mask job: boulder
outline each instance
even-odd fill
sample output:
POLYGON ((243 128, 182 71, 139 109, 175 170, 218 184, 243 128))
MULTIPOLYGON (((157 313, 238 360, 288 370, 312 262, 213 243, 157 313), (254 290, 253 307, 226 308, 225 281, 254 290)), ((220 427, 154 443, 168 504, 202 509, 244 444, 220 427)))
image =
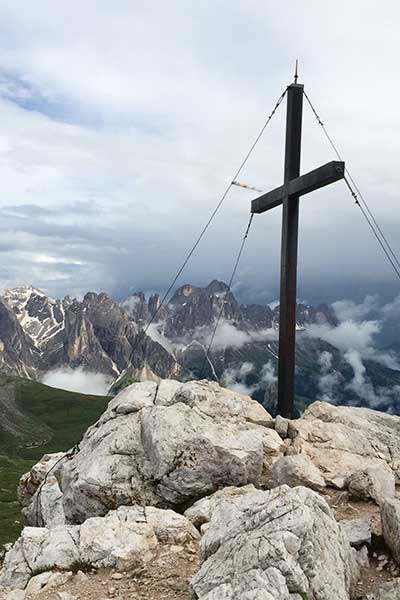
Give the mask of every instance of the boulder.
POLYGON ((378 466, 376 465, 370 465, 361 470, 355 472, 349 476, 346 483, 351 497, 361 500, 368 500, 372 499, 376 504, 380 505, 386 498, 395 497, 395 478, 393 472, 388 465, 384 463, 378 466))
POLYGON ((63 505, 63 495, 60 489, 57 478, 52 474, 48 474, 45 481, 40 484, 32 498, 29 504, 22 509, 26 525, 54 527, 65 524, 65 517, 63 505))
POLYGON ((312 490, 303 487, 293 488, 284 486, 268 491, 258 491, 230 498, 219 502, 212 512, 211 519, 202 541, 202 566, 190 583, 194 597, 203 600, 259 600, 290 600, 308 597, 318 600, 349 600, 350 590, 359 573, 355 550, 351 546, 325 500, 312 490))
MULTIPOLYGON (((191 544, 201 537, 192 524, 183 516, 172 511, 149 507, 134 506, 128 507, 123 506, 114 511, 110 511, 105 517, 93 517, 88 519, 81 525, 56 527, 51 529, 26 527, 17 541, 6 555, 0 575, 0 585, 24 588, 35 571, 54 568, 65 569, 71 568, 80 561, 99 567, 127 570, 135 568, 152 559, 160 544, 191 544)), ((48 586, 51 581, 48 573, 41 573, 36 580, 32 579, 30 583, 34 589, 48 586)))
MULTIPOLYGON (((106 413, 108 419, 110 411, 116 415, 125 415, 137 412, 143 408, 153 406, 155 398, 158 393, 158 385, 152 381, 146 381, 138 385, 131 385, 125 388, 114 398, 110 402, 106 413)), ((172 389, 172 393, 182 385, 177 381, 178 387, 172 389)), ((165 395, 169 397, 170 393, 165 395)))
POLYGON ((22 507, 28 506, 31 502, 33 497, 49 472, 53 472, 56 467, 65 455, 65 453, 61 452, 59 453, 47 454, 42 457, 40 461, 33 466, 31 470, 23 475, 20 479, 19 485, 17 490, 18 500, 22 507))
POLYGON ((364 408, 341 407, 322 402, 315 402, 307 408, 301 419, 290 422, 290 436, 293 440, 288 453, 293 454, 305 453, 324 476, 326 484, 342 489, 350 476, 359 471, 374 466, 385 469, 388 465, 398 479, 400 472, 400 417, 395 416, 364 408))
POLYGON ((379 585, 372 593, 367 595, 363 600, 400 600, 400 579, 398 579, 393 581, 381 583, 379 585))
POLYGON ((304 454, 297 454, 282 457, 274 463, 268 485, 271 488, 286 484, 292 487, 303 485, 317 491, 322 490, 325 486, 325 481, 321 473, 308 456, 304 454))
POLYGON ((80 555, 78 546, 79 540, 79 528, 71 526, 62 526, 51 529, 32 527, 25 527, 17 541, 6 554, 0 573, 0 585, 16 588, 24 588, 33 574, 38 571, 48 570, 54 566, 67 570, 73 563, 80 559, 80 555))
POLYGON ((343 521, 340 521, 340 524, 351 546, 358 548, 366 544, 370 544, 372 536, 372 529, 370 521, 366 519, 360 518, 343 521))
POLYGON ((48 494, 42 492, 38 508, 33 506, 34 498, 28 510, 30 524, 51 526, 60 524, 64 518, 67 524, 79 524, 91 516, 100 516, 121 505, 143 504, 169 508, 181 508, 223 487, 265 483, 273 464, 283 454, 284 445, 278 433, 273 429, 273 419, 260 404, 248 397, 206 381, 194 381, 184 384, 166 380, 158 384, 151 382, 133 384, 112 399, 106 411, 95 425, 89 428, 80 444, 80 450, 71 458, 62 462, 56 473, 59 488, 62 492, 62 512, 57 510, 57 517, 51 518, 53 504, 57 491, 55 484, 48 494))
POLYGON ((46 571, 35 576, 30 579, 25 591, 27 597, 34 596, 42 591, 47 591, 52 588, 58 587, 65 584, 67 582, 73 577, 73 573, 71 571, 63 572, 58 572, 46 571))
POLYGON ((29 582, 27 586, 25 591, 26 595, 34 595, 38 594, 45 588, 53 574, 52 571, 46 571, 32 577, 29 582))
POLYGON ((258 491, 252 484, 241 487, 228 487, 218 491, 211 495, 200 499, 185 511, 184 516, 198 529, 202 528, 201 531, 205 531, 204 525, 210 522, 212 514, 219 502, 228 500, 234 497, 250 494, 258 491))
POLYGON ((370 566, 368 547, 364 545, 357 552, 357 561, 361 569, 362 568, 369 568, 370 566))
POLYGON ((290 423, 289 419, 283 417, 279 415, 277 415, 275 419, 275 429, 280 436, 284 439, 288 438, 289 423, 290 423))
POLYGON ((400 500, 395 498, 387 498, 381 507, 381 512, 382 532, 386 543, 392 552, 394 558, 399 565, 400 563, 400 500))

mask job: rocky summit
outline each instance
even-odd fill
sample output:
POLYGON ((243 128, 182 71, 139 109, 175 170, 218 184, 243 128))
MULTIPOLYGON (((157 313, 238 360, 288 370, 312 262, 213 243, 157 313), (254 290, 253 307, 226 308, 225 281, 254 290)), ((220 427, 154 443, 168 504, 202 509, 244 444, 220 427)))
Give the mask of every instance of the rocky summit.
POLYGON ((0 599, 5 600, 108 600, 115 599, 194 600, 400 600, 400 500, 397 488, 400 476, 400 418, 366 408, 337 407, 323 402, 313 402, 298 420, 274 419, 259 403, 244 395, 205 380, 183 383, 172 379, 131 384, 110 401, 101 418, 87 430, 78 447, 67 453, 47 454, 21 479, 18 492, 26 523, 18 540, 5 548, 0 573, 0 599))

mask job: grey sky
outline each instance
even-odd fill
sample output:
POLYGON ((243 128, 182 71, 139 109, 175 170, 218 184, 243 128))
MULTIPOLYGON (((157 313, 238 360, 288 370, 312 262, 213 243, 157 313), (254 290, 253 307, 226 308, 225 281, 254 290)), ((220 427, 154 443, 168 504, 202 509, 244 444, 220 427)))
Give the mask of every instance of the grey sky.
MULTIPOLYGON (((167 285, 286 84, 291 81, 295 57, 299 58, 301 79, 393 245, 400 252, 398 237, 400 218, 398 209, 400 130, 398 63, 400 7, 396 1, 285 2, 205 0, 198 4, 179 1, 143 3, 130 0, 55 3, 47 0, 37 3, 3 0, 0 6, 0 167, 2 187, 0 206, 0 286, 31 283, 57 296, 67 293, 82 294, 88 289, 108 291, 119 298, 136 289, 161 290, 167 285)), ((399 285, 342 182, 301 200, 299 296, 312 301, 350 297, 359 299, 367 293, 395 296, 399 285)), ((181 280, 201 284, 217 277, 227 281, 248 216, 251 193, 235 188, 181 280)), ((244 299, 272 300, 277 296, 279 272, 280 209, 256 218, 238 276, 236 289, 244 299)), ((266 189, 282 183, 284 113, 283 104, 240 179, 266 189)), ((302 167, 303 171, 335 158, 311 115, 305 111, 302 167)))

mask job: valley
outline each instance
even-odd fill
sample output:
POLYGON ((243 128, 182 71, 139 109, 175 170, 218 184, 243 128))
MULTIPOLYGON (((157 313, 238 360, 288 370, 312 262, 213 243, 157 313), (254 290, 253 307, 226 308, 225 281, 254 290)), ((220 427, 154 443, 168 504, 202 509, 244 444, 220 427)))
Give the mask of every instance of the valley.
POLYGON ((16 538, 22 526, 16 490, 19 479, 43 454, 58 451, 66 451, 79 441, 82 435, 89 425, 96 421, 107 405, 108 398, 79 394, 49 387, 40 383, 16 376, 0 375, 0 413, 2 417, 0 423, 0 546, 16 538))

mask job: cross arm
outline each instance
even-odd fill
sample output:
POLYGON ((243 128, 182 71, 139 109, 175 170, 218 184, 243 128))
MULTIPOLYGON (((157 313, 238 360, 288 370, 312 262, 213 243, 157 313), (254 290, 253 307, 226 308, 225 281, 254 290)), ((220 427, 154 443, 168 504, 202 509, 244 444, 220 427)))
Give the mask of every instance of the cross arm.
POLYGON ((344 178, 345 172, 345 163, 340 161, 332 161, 292 180, 285 184, 259 197, 252 201, 251 210, 252 213, 261 213, 280 205, 286 197, 295 196, 300 196, 316 190, 344 178))

